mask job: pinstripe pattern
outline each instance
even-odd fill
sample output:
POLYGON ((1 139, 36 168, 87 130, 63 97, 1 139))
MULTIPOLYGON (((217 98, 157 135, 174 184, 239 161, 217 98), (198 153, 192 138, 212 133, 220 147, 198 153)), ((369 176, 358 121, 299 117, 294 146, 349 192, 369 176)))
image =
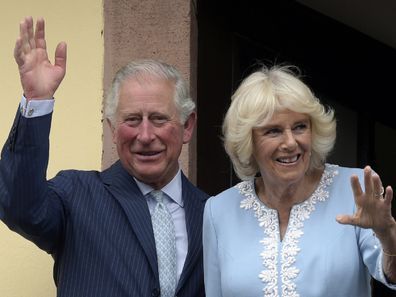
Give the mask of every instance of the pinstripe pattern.
MULTIPOLYGON (((51 119, 51 115, 30 119, 21 118, 18 113, 9 137, 3 149, 0 164, 0 205, 4 212, 3 221, 12 229, 53 255, 55 260, 54 273, 58 297, 159 296, 159 282, 155 246, 150 216, 147 203, 133 179, 123 168, 119 162, 103 172, 70 170, 61 172, 48 183, 45 179, 48 155, 48 138, 51 119)), ((204 204, 208 196, 196 188, 182 175, 182 190, 185 207, 189 249, 184 268, 175 295, 184 297, 204 296, 202 260, 202 219, 204 204)))

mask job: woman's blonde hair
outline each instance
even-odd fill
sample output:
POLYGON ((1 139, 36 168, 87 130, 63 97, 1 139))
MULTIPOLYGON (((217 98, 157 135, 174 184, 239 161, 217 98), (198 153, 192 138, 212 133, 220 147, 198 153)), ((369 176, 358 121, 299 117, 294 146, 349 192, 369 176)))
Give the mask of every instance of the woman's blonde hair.
POLYGON ((249 75, 240 85, 232 97, 232 101, 224 119, 223 126, 224 145, 227 153, 230 157, 235 171, 238 177, 243 180, 252 179, 260 170, 253 156, 252 130, 267 123, 276 111, 287 109, 296 112, 306 114, 310 117, 312 132, 312 152, 309 170, 322 167, 328 154, 334 147, 336 136, 336 123, 333 109, 325 107, 313 94, 306 84, 299 79, 293 70, 299 70, 294 66, 275 66, 268 68, 264 66, 259 70, 249 75))

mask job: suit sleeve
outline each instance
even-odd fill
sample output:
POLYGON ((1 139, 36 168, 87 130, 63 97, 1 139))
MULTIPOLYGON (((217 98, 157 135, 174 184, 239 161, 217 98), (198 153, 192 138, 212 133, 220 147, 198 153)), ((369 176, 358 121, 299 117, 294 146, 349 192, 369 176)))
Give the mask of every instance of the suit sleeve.
POLYGON ((63 209, 61 201, 49 187, 46 178, 49 150, 49 138, 52 114, 29 119, 22 116, 18 110, 8 138, 2 150, 0 162, 0 214, 3 221, 11 230, 15 231, 48 252, 52 252, 60 238, 63 222, 63 209))
POLYGON ((211 205, 212 199, 209 199, 205 205, 203 225, 203 242, 204 264, 204 275, 205 289, 206 297, 222 297, 221 286, 221 274, 219 264, 217 238, 215 227, 213 221, 211 205))

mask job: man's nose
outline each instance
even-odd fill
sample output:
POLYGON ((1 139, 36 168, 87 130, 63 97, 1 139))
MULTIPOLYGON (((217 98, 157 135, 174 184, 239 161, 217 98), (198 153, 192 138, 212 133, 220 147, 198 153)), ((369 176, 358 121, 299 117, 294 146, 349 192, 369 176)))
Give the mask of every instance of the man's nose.
POLYGON ((154 132, 154 128, 151 122, 147 119, 143 119, 143 120, 139 126, 139 130, 137 139, 141 142, 143 143, 147 143, 151 142, 154 138, 155 137, 154 132))

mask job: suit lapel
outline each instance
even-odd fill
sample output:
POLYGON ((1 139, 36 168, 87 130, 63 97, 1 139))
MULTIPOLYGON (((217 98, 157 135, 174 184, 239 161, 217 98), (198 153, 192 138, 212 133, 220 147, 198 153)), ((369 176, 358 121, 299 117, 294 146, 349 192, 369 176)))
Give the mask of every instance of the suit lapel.
MULTIPOLYGON (((147 256, 147 259, 155 275, 159 269, 157 267, 155 241, 152 228, 151 219, 146 199, 142 194, 135 181, 129 173, 124 169, 118 160, 114 165, 101 173, 103 181, 109 191, 119 203, 128 218, 129 222, 137 237, 139 242, 147 256)), ((198 190, 190 183, 186 177, 182 173, 182 194, 185 207, 186 226, 188 237, 188 252, 181 276, 178 284, 178 288, 182 287, 188 278, 202 254, 202 225, 204 204, 208 196, 198 190)))
POLYGON ((135 181, 129 173, 124 169, 119 160, 115 164, 101 174, 104 182, 106 184, 109 191, 120 204, 129 220, 130 224, 136 235, 140 244, 147 255, 147 259, 154 273, 157 273, 157 267, 155 243, 152 228, 150 215, 146 199, 142 194, 135 181))
POLYGON ((188 252, 178 286, 178 288, 182 287, 195 266, 196 261, 198 261, 202 253, 202 232, 203 210, 206 198, 203 193, 199 192, 187 179, 182 173, 182 192, 185 208, 186 225, 188 236, 188 252))

